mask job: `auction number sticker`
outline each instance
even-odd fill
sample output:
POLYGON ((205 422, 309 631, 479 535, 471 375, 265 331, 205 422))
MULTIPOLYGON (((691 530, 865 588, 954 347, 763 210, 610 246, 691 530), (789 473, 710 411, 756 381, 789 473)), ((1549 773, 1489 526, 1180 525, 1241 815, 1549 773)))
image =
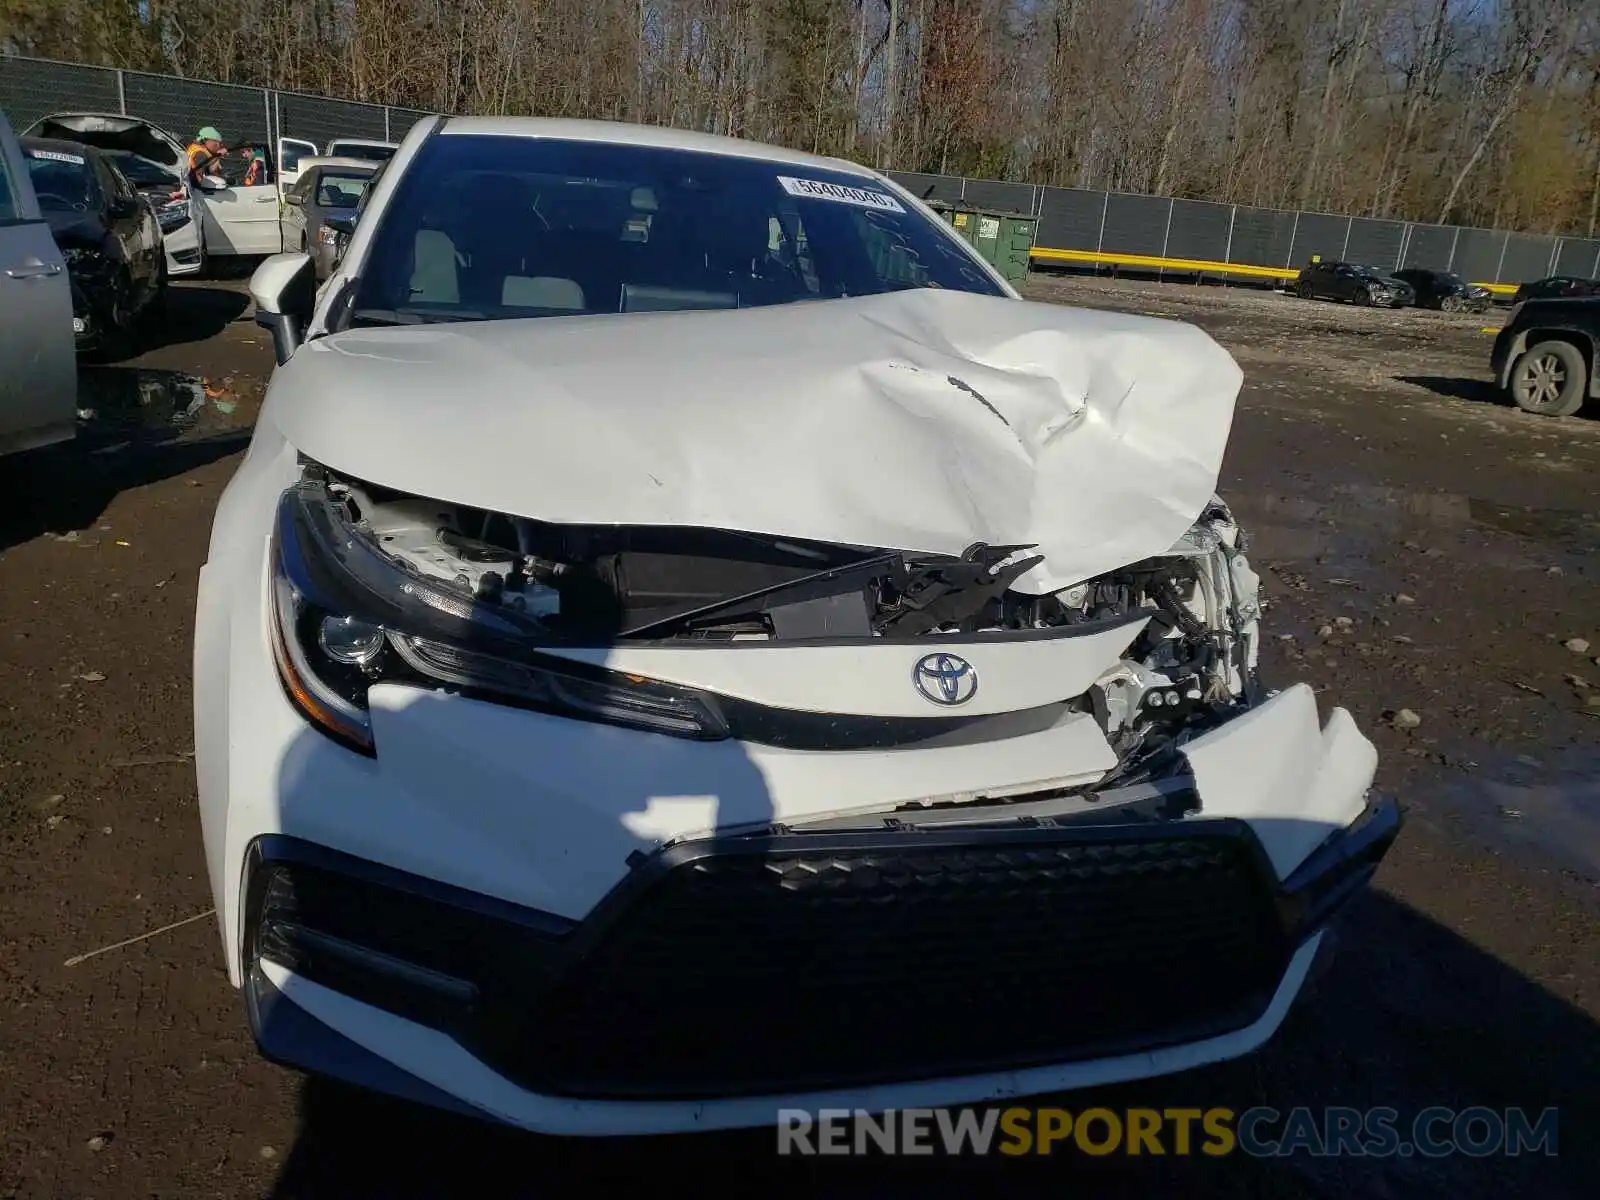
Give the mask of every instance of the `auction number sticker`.
POLYGON ((778 180, 786 192, 797 197, 827 200, 889 212, 902 213, 906 211, 894 197, 877 191, 818 180, 779 176, 778 180))
POLYGON ((35 150, 29 149, 28 157, 39 160, 55 161, 78 165, 85 165, 85 159, 80 156, 62 152, 43 150, 35 150))

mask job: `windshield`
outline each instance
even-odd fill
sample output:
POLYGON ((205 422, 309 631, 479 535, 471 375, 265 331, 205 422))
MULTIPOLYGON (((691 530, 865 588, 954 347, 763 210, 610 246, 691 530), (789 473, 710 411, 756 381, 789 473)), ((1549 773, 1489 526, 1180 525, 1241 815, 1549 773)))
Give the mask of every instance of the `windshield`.
POLYGON ((91 169, 82 155, 62 151, 28 148, 26 152, 30 179, 42 209, 85 210, 94 207, 97 193, 91 169))
POLYGON ((1444 285, 1460 287, 1466 287, 1465 282, 1461 276, 1454 273, 1447 272, 1443 273, 1439 273, 1436 278, 1438 283, 1444 285))
POLYGON ((158 185, 176 188, 177 182, 171 173, 154 163, 131 153, 123 152, 110 155, 117 167, 130 182, 139 187, 145 187, 158 185))
POLYGON ((848 173, 709 153, 606 143, 449 134, 426 141, 385 210, 358 284, 353 322, 489 319, 570 314, 750 307, 933 287, 999 296, 1006 294, 932 218, 911 209, 868 178, 848 173))
POLYGON ((370 182, 371 175, 364 173, 337 173, 325 171, 319 176, 315 201, 318 206, 333 209, 355 209, 370 182))

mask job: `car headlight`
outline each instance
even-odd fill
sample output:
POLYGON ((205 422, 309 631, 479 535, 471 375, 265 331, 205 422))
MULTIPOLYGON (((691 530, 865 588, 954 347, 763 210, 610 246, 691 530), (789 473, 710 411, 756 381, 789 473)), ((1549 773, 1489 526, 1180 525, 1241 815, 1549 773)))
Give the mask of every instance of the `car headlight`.
POLYGON ((332 246, 337 244, 338 239, 338 235, 337 231, 327 225, 319 226, 317 237, 319 243, 326 246, 332 246))
POLYGON ((187 224, 191 219, 190 204, 187 196, 158 205, 155 209, 158 223, 163 233, 171 232, 187 224))
POLYGON ((698 740, 726 739, 729 732, 713 698, 691 689, 570 661, 540 651, 556 642, 537 620, 487 605, 405 570, 354 528, 337 497, 320 481, 308 480, 286 490, 280 501, 272 543, 272 646, 279 677, 290 700, 311 724, 355 750, 376 753, 366 694, 379 681, 451 688, 469 696, 569 717, 698 740))

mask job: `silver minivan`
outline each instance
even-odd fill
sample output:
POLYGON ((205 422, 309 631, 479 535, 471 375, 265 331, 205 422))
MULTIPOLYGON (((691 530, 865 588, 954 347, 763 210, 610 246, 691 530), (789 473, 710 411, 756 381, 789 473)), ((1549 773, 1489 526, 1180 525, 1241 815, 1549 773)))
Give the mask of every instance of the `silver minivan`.
POLYGON ((70 281, 63 258, 41 213, 19 145, 6 117, 0 111, 0 455, 66 441, 75 435, 77 410, 77 380, 70 281))

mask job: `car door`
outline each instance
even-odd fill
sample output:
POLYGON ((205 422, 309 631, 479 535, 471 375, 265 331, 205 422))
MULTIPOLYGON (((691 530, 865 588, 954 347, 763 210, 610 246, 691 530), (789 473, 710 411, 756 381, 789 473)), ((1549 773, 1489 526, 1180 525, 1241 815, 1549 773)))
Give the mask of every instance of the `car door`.
POLYGON ((0 113, 0 454, 66 440, 74 435, 77 408, 76 367, 69 279, 62 256, 40 214, 18 144, 4 116, 0 113))
POLYGON ((281 220, 281 244, 288 251, 299 251, 305 243, 307 235, 308 217, 305 206, 314 195, 318 170, 312 166, 290 187, 286 187, 285 200, 281 220))
POLYGON ((214 255, 268 255, 278 253, 282 245, 279 221, 279 188, 275 183, 247 187, 231 183, 219 188, 206 186, 202 191, 203 215, 207 253, 214 255))
POLYGON ((290 138, 279 138, 277 145, 277 161, 279 168, 279 179, 285 189, 297 182, 301 174, 300 163, 305 159, 317 157, 319 153, 318 148, 311 142, 290 138))

